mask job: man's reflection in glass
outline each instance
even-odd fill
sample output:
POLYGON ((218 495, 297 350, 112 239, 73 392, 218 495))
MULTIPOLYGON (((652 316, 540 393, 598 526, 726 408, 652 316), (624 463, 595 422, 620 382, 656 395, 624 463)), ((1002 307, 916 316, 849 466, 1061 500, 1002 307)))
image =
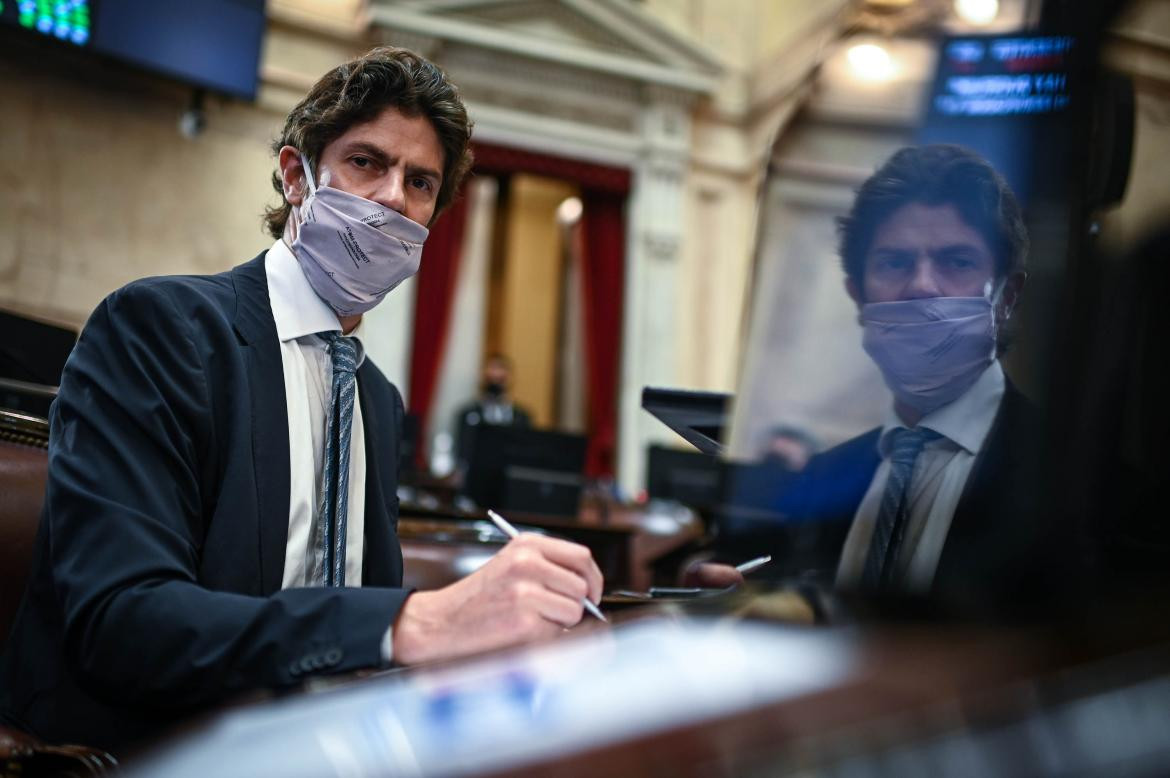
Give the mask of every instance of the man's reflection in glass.
POLYGON ((1037 412, 1005 376, 1000 364, 1005 327, 1023 289, 1027 236, 1018 202, 1003 178, 979 156, 960 147, 939 145, 901 149, 861 186, 849 215, 839 222, 847 292, 857 305, 864 347, 895 397, 884 424, 811 459, 798 486, 785 496, 782 508, 790 517, 814 519, 823 527, 835 527, 825 563, 835 567, 836 582, 840 587, 921 592, 944 589, 961 592, 992 580, 1009 586, 1018 576, 1012 565, 1028 565, 1020 545, 1029 535, 1023 525, 1031 508, 1034 464, 1017 443, 1037 438, 1037 412))

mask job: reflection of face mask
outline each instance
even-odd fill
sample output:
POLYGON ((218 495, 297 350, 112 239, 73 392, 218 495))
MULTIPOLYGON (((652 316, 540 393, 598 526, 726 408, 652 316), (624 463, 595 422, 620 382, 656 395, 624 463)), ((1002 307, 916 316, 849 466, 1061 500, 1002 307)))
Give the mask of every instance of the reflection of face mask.
POLYGON ((863 347, 879 367, 887 385, 899 401, 925 415, 955 400, 970 387, 995 358, 996 343, 993 304, 984 297, 940 297, 863 305, 860 319, 864 328, 863 347))
POLYGON ((427 229, 393 210, 358 196, 324 185, 316 186, 307 160, 302 156, 309 192, 300 208, 298 230, 292 248, 312 288, 339 316, 350 316, 360 314, 376 306, 389 292, 418 271, 427 229))

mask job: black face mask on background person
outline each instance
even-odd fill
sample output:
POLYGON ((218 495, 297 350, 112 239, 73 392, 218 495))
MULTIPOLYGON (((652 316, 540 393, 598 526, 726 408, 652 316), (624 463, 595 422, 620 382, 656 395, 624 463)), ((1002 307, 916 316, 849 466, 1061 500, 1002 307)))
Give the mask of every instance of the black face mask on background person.
POLYGON ((485 396, 492 400, 497 401, 503 397, 505 393, 505 384, 498 382, 485 382, 483 386, 483 392, 485 396))

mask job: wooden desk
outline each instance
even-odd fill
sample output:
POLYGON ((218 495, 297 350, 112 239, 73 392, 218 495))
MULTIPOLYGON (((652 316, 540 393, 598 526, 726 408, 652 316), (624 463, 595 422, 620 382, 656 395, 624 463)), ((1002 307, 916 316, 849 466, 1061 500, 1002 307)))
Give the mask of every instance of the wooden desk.
MULTIPOLYGON (((590 548, 605 579, 607 589, 620 588, 646 589, 651 583, 651 565, 657 559, 702 536, 702 526, 697 520, 678 526, 677 531, 661 531, 664 522, 650 523, 654 520, 645 510, 635 507, 586 505, 578 518, 509 512, 507 518, 520 528, 533 528, 577 542, 590 548)), ((439 557, 450 559, 459 554, 474 556, 479 553, 473 544, 481 541, 489 554, 497 551, 503 536, 482 533, 479 528, 488 521, 485 513, 404 503, 400 509, 399 536, 402 541, 408 584, 421 588, 444 586, 467 572, 444 581, 439 564, 439 557), (411 569, 412 560, 425 572, 417 576, 411 569), (443 546, 450 554, 443 555, 443 546)))

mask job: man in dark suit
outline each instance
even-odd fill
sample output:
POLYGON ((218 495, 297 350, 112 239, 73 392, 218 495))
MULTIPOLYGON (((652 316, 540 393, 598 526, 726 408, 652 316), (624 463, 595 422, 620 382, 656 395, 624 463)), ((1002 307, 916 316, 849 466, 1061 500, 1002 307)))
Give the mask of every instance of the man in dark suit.
POLYGON ((255 259, 220 275, 144 279, 114 293, 96 309, 66 367, 52 415, 48 488, 28 590, 0 666, 0 718, 50 741, 70 741, 116 749, 156 735, 173 721, 251 689, 288 687, 311 675, 431 661, 551 636, 581 619, 582 598, 600 599, 601 575, 584 546, 524 535, 469 577, 440 591, 414 593, 401 589, 402 557, 397 538, 396 471, 403 405, 398 392, 363 354, 361 315, 417 269, 427 226, 448 203, 470 164, 470 123, 457 91, 436 66, 404 50, 377 49, 326 74, 289 116, 275 149, 280 167, 273 182, 283 201, 265 219, 276 243, 255 259))
POLYGON ((1019 205, 1004 179, 980 157, 960 147, 940 145, 900 149, 861 187, 849 215, 841 220, 841 254, 848 293, 858 308, 864 347, 879 368, 895 400, 883 425, 814 458, 784 501, 784 512, 819 525, 838 587, 943 595, 952 598, 984 597, 993 589, 1013 589, 1028 566, 1027 551, 1035 542, 1041 430, 1036 409, 1007 381, 1000 364, 1005 328, 1024 285, 1027 237, 1019 205))
MULTIPOLYGON (((775 506, 787 519, 778 553, 797 561, 787 572, 800 572, 835 588, 935 596, 962 610, 994 611, 1007 600, 1038 592, 1039 555, 1051 537, 1040 527, 1043 431, 1038 411, 1007 380, 999 362, 1006 327, 1024 284, 1027 237, 1018 202, 1003 178, 980 157, 960 147, 940 145, 901 149, 861 186, 849 215, 840 221, 840 250, 848 293, 857 306, 866 351, 878 366, 895 399, 883 425, 812 458, 799 476, 784 486, 775 506)), ((712 580, 721 569, 705 571, 712 580)))

